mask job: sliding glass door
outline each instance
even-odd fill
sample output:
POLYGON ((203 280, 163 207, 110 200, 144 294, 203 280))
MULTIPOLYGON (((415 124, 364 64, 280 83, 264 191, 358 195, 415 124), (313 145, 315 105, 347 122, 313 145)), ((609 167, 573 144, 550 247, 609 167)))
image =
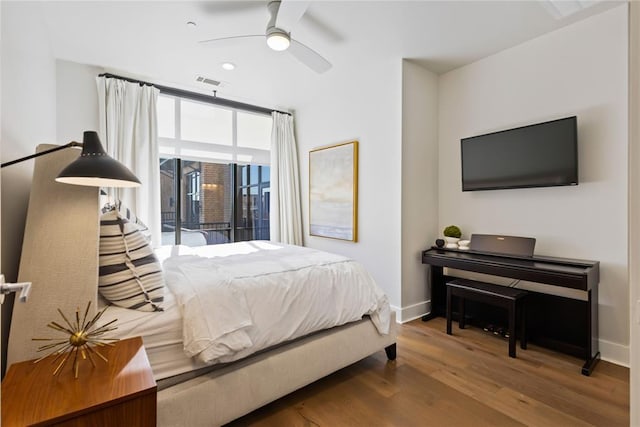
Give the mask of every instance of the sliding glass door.
POLYGON ((163 244, 171 244, 178 243, 191 246, 205 245, 251 240, 269 240, 269 166, 210 163, 177 159, 161 159, 162 225, 163 244))

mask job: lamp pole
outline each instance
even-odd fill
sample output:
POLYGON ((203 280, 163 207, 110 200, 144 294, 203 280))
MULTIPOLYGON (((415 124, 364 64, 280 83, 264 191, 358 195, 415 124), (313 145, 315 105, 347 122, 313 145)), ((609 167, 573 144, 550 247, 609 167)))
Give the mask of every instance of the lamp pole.
POLYGON ((0 168, 2 168, 34 158, 53 152, 61 150, 66 148, 73 147, 82 147, 84 144, 77 142, 73 141, 63 145, 47 150, 43 151, 21 158, 7 162, 1 164, 0 168))

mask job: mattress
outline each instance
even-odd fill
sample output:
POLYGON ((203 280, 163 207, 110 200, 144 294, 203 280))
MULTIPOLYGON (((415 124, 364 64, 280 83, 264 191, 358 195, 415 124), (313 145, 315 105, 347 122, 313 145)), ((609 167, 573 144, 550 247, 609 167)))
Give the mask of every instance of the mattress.
POLYGON ((112 305, 106 310, 101 319, 101 324, 117 319, 116 323, 117 329, 109 335, 122 339, 138 336, 142 337, 149 361, 156 381, 188 372, 205 366, 184 353, 182 333, 182 317, 174 295, 169 290, 165 290, 164 312, 145 312, 128 309, 112 305))

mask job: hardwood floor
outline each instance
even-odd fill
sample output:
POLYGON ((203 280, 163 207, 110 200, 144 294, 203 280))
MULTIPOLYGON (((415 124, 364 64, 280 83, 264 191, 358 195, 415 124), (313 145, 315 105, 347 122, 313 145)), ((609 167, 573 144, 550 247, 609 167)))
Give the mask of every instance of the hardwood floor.
POLYGON ((401 326, 397 344, 398 356, 396 361, 388 362, 383 351, 354 364, 233 422, 229 426, 511 426, 629 426, 629 369, 600 360, 592 376, 587 377, 580 374, 581 360, 529 344, 527 351, 517 348, 517 359, 508 358, 507 340, 473 327, 461 330, 454 323, 453 336, 445 335, 445 319, 439 318, 426 322, 416 320, 401 326))

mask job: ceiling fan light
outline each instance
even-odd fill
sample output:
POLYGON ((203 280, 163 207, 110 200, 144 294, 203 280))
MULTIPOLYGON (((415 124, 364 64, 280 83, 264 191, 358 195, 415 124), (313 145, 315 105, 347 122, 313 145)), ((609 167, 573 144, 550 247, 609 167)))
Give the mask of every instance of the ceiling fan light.
POLYGON ((288 34, 282 31, 273 31, 268 34, 266 38, 268 46, 273 50, 278 51, 283 51, 287 49, 290 45, 290 38, 288 34))

